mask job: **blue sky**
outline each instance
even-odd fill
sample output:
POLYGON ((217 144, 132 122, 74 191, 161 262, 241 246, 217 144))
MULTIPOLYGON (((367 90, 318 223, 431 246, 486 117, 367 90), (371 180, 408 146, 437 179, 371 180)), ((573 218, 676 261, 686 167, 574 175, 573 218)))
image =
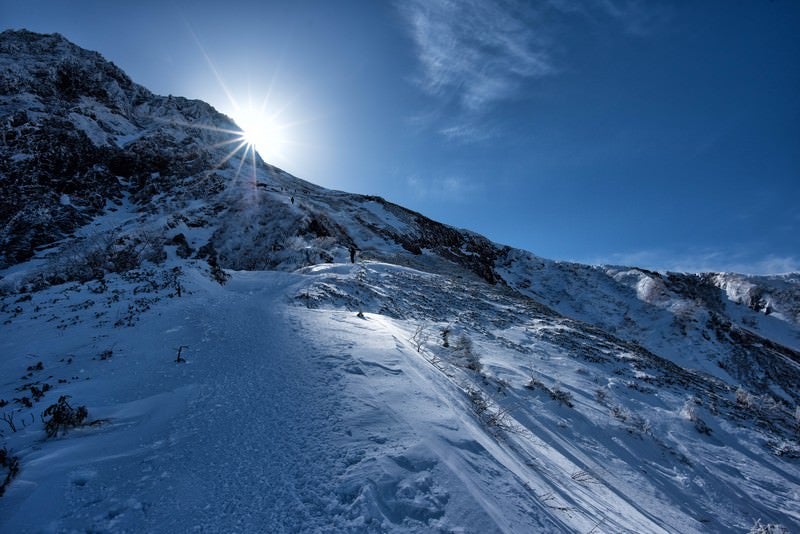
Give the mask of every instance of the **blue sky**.
POLYGON ((556 0, 536 2, 455 0, 263 2, 11 2, 0 0, 2 27, 61 33, 83 47, 97 50, 154 92, 202 99, 235 118, 264 101, 272 132, 263 158, 300 177, 331 188, 382 196, 436 219, 549 258, 594 263, 627 263, 656 269, 731 270, 760 273, 800 270, 800 38, 800 3, 795 0, 712 1, 556 0))

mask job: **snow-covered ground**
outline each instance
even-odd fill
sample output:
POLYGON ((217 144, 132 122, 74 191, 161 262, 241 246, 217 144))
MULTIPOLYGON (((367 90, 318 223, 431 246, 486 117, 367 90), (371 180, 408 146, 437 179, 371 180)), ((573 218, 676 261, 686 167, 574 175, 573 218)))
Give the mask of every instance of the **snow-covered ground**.
POLYGON ((4 308, 0 397, 12 403, 2 409, 14 415, 17 431, 3 428, 6 443, 23 467, 0 501, 0 527, 4 532, 73 531, 355 531, 558 532, 666 532, 747 531, 758 519, 796 529, 800 515, 800 477, 796 461, 765 453, 765 433, 753 425, 728 418, 722 403, 712 408, 712 399, 684 397, 691 387, 657 387, 662 372, 625 347, 521 299, 445 277, 380 263, 318 265, 299 273, 235 272, 224 286, 211 281, 200 267, 186 268, 179 279, 183 294, 148 283, 156 276, 110 276, 104 288, 95 283, 56 286, 4 308), (64 394, 72 405, 86 405, 92 422, 47 440, 39 414, 64 394), (28 409, 13 400, 46 383, 52 388, 28 409), (360 301, 363 317, 342 303, 349 299, 360 301), (475 354, 481 370, 469 369, 469 353, 475 354), (707 424, 709 434, 697 431, 696 418, 707 424), (443 329, 449 329, 449 347, 443 347, 443 329), (187 362, 174 362, 180 346, 187 362))

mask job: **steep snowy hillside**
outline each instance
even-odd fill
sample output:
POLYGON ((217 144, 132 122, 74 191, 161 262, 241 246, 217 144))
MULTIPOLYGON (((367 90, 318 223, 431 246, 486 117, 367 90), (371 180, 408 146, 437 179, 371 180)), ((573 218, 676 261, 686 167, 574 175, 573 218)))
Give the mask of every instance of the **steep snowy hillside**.
POLYGON ((349 531, 534 532, 779 532, 800 530, 800 276, 754 277, 741 275, 657 273, 630 267, 597 267, 549 261, 445 225, 379 198, 326 190, 267 165, 242 145, 235 124, 203 102, 153 95, 94 52, 84 51, 59 36, 9 30, 0 34, 0 322, 0 486, 1 532, 349 531))

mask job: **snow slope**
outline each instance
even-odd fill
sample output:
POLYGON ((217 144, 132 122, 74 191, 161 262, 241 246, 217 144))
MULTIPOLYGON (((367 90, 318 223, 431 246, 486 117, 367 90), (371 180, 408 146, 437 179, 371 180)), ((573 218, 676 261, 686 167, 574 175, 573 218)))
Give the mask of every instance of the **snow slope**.
POLYGON ((153 95, 95 53, 82 50, 61 37, 21 32, 0 33, 0 106, 3 140, 0 150, 0 445, 0 531, 5 532, 228 532, 730 532, 800 530, 800 321, 800 277, 657 273, 632 267, 579 265, 548 260, 433 221, 381 198, 327 190, 274 168, 237 146, 234 123, 203 102, 153 95), (48 437, 44 423, 61 396, 74 408, 86 406, 87 419, 48 437))
POLYGON ((514 296, 431 274, 379 263, 329 264, 298 273, 238 272, 222 287, 194 268, 182 275, 182 297, 112 276, 104 293, 92 284, 55 287, 35 294, 6 325, 2 353, 17 356, 3 360, 4 391, 10 396, 23 382, 54 385, 41 401, 16 413, 21 424, 32 414, 35 422, 5 437, 23 461, 23 469, 0 502, 3 531, 16 532, 56 531, 319 530, 513 532, 547 531, 688 532, 747 530, 758 518, 793 526, 800 515, 796 462, 763 451, 772 433, 734 415, 735 391, 719 391, 713 399, 701 377, 666 374, 659 361, 514 296), (37 416, 43 406, 66 393, 103 424, 72 430, 55 439, 45 439, 37 416), (336 305, 330 288, 361 298, 366 311, 380 304, 379 291, 392 290, 395 309, 359 316, 336 305), (124 317, 127 292, 151 300, 150 309, 131 316, 132 326, 109 326, 110 318, 124 317), (465 369, 457 335, 469 335, 483 370, 465 369), (442 347, 440 329, 449 324, 453 332, 451 348, 442 347), (552 398, 555 391, 569 392, 571 407, 552 398), (183 344, 186 363, 175 363, 176 348, 183 344), (16 379, 40 360, 44 369, 16 379), (698 432, 694 417, 708 424, 709 434, 698 432), (432 292, 436 286, 449 286, 441 295, 432 292), (398 318, 403 309, 417 317, 398 318))

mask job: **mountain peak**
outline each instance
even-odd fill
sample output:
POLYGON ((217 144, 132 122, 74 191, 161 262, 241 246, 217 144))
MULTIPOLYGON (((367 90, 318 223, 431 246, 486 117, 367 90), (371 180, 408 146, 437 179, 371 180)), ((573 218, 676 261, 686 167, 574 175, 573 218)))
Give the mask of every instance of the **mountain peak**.
POLYGON ((8 30, 0 33, 0 69, 2 94, 29 93, 45 98, 59 98, 67 100, 74 100, 82 96, 91 96, 110 102, 113 98, 113 93, 120 90, 129 92, 134 89, 134 84, 124 72, 112 63, 104 59, 99 53, 85 50, 74 44, 59 34, 40 34, 24 30, 8 30))

